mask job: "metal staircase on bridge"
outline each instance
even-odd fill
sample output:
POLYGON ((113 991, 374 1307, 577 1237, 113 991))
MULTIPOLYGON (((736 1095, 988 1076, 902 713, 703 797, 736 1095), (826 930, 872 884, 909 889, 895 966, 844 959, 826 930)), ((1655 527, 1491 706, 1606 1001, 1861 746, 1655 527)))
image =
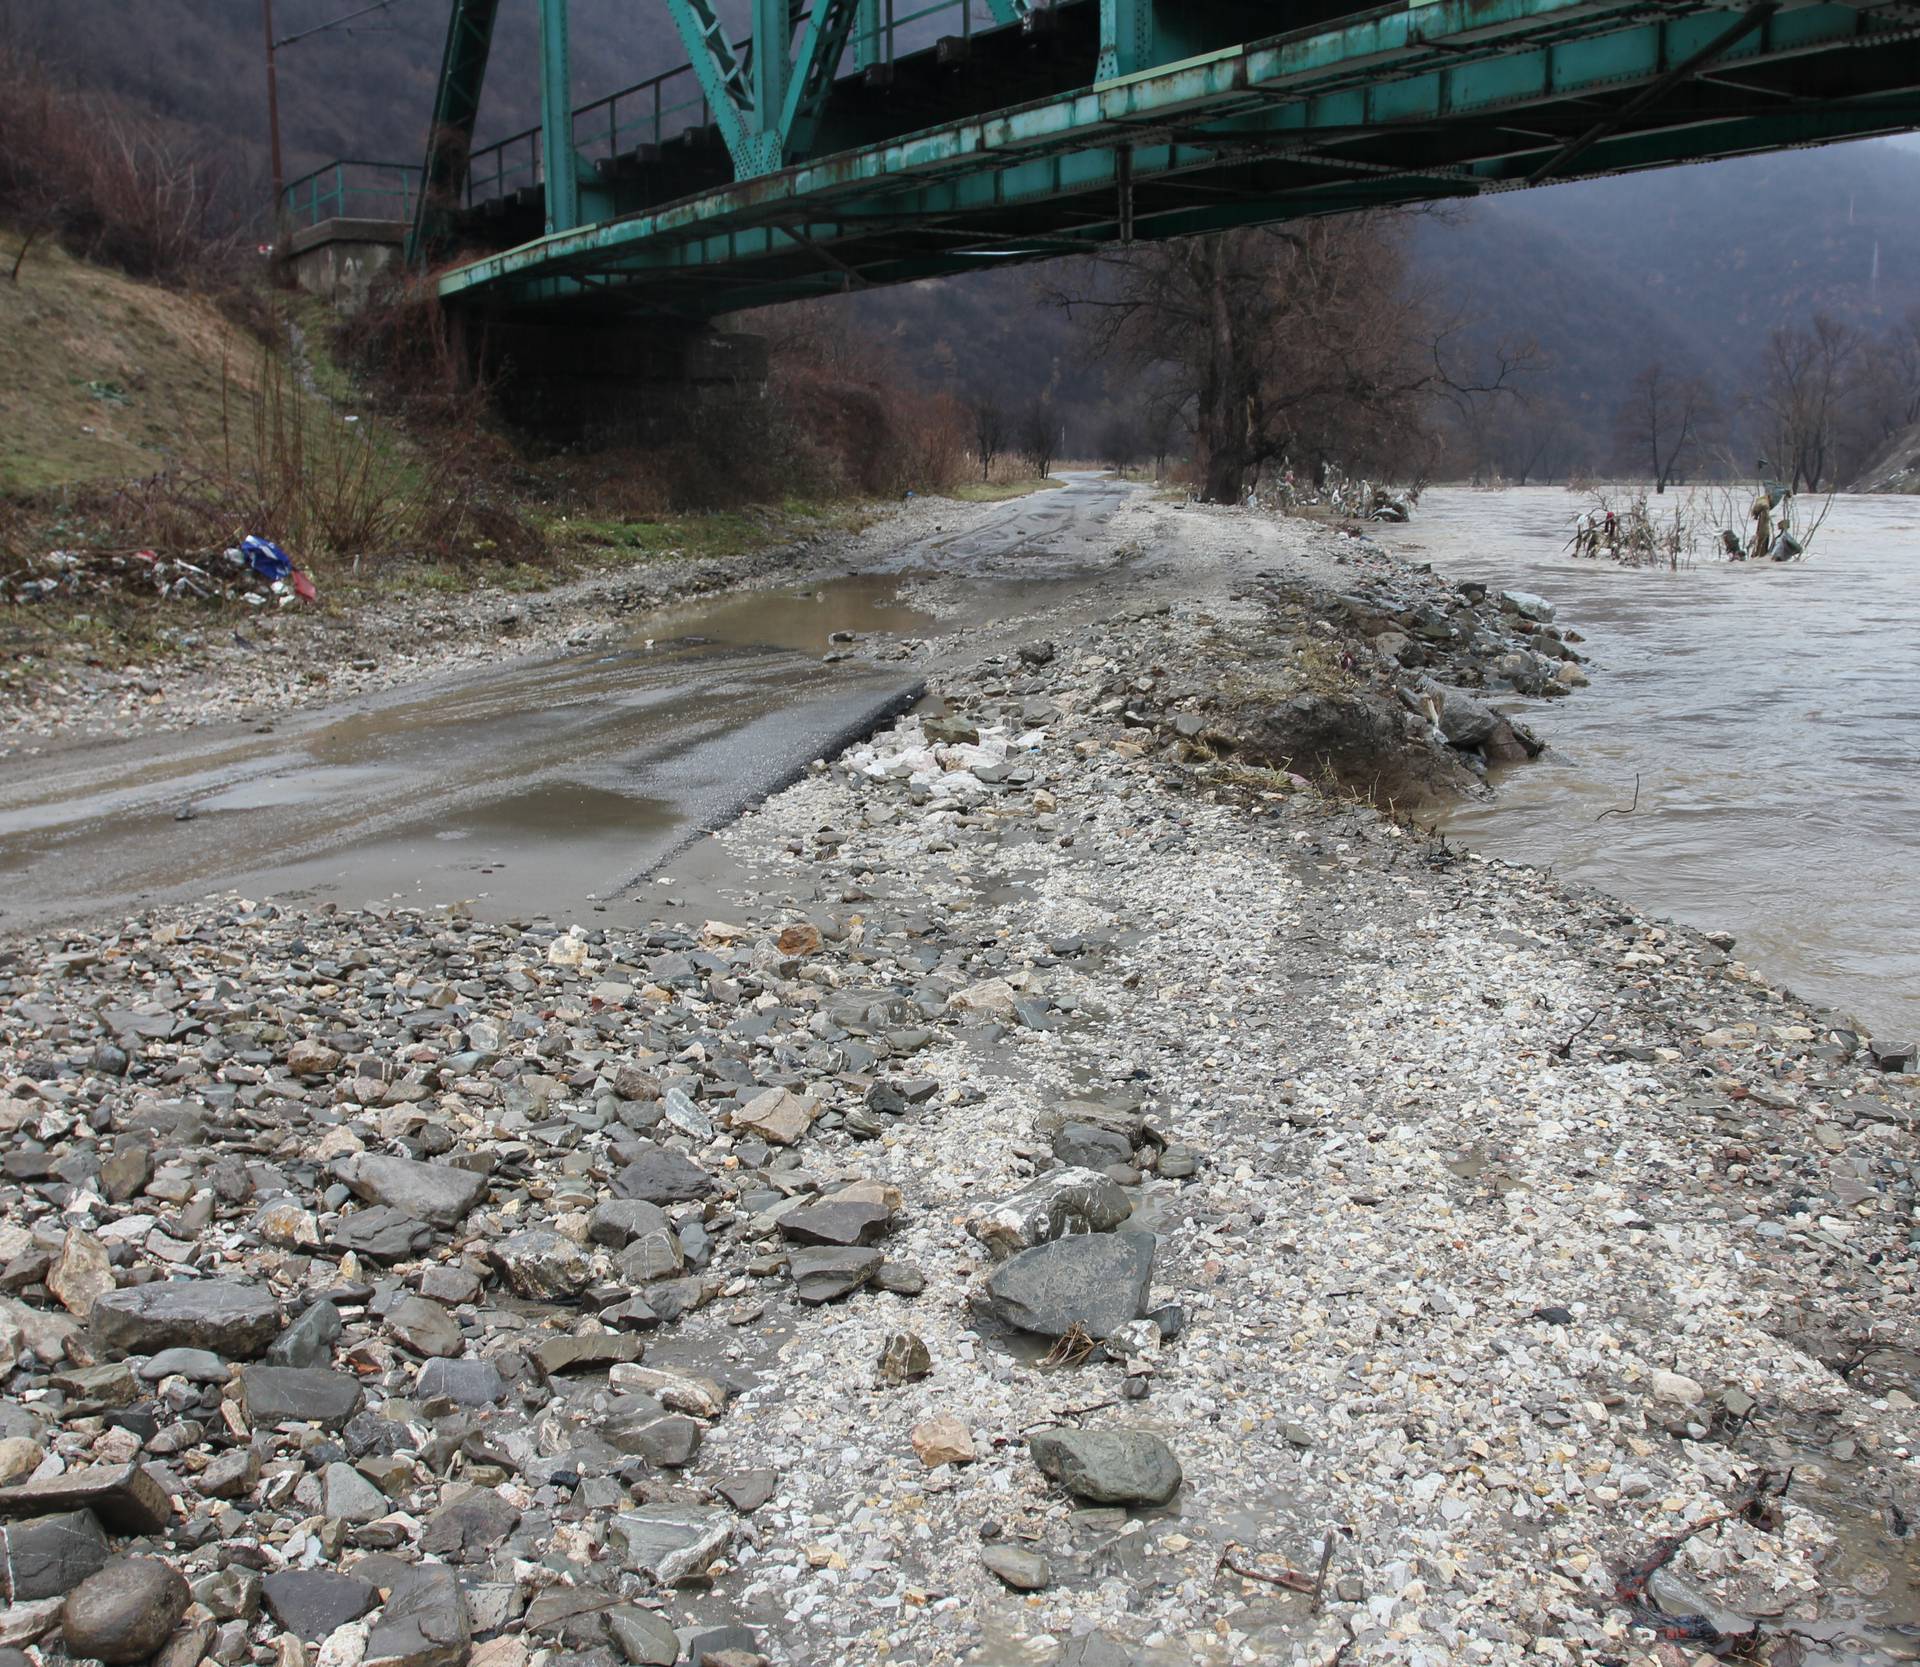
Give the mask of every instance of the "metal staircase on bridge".
POLYGON ((748 306, 1162 237, 1905 130, 1920 125, 1920 4, 1902 0, 1450 0, 1360 8, 1340 0, 1062 0, 1045 7, 1021 0, 751 0, 751 33, 729 41, 709 0, 660 0, 689 62, 579 110, 571 105, 566 0, 541 0, 541 127, 471 152, 498 0, 454 0, 425 164, 413 193, 412 258, 439 263, 442 296, 497 312, 645 312, 693 320, 748 306))

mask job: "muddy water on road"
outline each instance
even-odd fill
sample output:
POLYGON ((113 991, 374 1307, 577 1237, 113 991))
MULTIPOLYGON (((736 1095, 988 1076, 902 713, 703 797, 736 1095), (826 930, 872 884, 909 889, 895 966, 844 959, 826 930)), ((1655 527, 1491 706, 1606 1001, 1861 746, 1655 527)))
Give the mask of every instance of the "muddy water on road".
POLYGON ((1104 575, 1092 535, 1125 499, 1125 488, 1078 478, 1061 488, 969 517, 967 530, 904 550, 885 571, 727 595, 650 614, 582 654, 521 658, 363 700, 287 713, 264 734, 237 727, 74 747, 0 771, 0 925, 17 928, 127 911, 145 900, 180 900, 230 888, 255 896, 435 904, 469 899, 489 915, 582 917, 633 891, 638 880, 687 844, 914 697, 929 658, 864 658, 871 645, 1001 625, 1019 639, 1029 610, 1094 590, 1104 575))
POLYGON ((1451 576, 1535 590, 1557 603, 1559 622, 1584 634, 1593 685, 1527 714, 1553 749, 1541 762, 1505 774, 1496 802, 1456 809, 1444 825, 1477 848, 1614 892, 1645 909, 1738 934, 1740 956, 1803 995, 1857 1016, 1883 1042, 1920 1034, 1920 514, 1920 502, 1905 498, 1838 498, 1805 564, 1709 565, 1677 572, 1627 570, 1568 557, 1563 547, 1580 500, 1558 488, 1503 492, 1434 491, 1422 499, 1416 520, 1385 541, 1451 576), (1596 821, 1603 809, 1632 804, 1638 779, 1638 809, 1596 821))

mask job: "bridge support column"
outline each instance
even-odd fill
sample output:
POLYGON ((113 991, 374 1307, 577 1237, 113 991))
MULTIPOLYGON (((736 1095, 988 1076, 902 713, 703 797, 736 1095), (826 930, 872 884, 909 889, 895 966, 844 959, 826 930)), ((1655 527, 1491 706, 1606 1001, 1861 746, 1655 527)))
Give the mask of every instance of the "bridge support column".
POLYGON ((762 135, 774 125, 785 105, 792 64, 792 28, 788 0, 754 0, 752 18, 753 59, 751 64, 754 112, 762 135))
POLYGON ((1100 0, 1100 53, 1096 74, 1098 80, 1107 80, 1151 67, 1154 62, 1154 0, 1100 0))
POLYGON ((652 446, 686 440, 692 418, 733 401, 761 400, 769 364, 765 337, 661 321, 618 320, 603 318, 567 320, 473 319, 482 360, 477 367, 491 385, 501 414, 517 427, 559 442, 594 444, 633 442, 652 446))
POLYGON ((572 229, 580 224, 578 164, 573 142, 568 16, 568 0, 540 0, 540 43, 542 84, 542 143, 547 233, 572 229))
POLYGON ((855 26, 854 59, 855 68, 862 71, 876 64, 884 62, 886 57, 886 44, 882 30, 883 17, 882 0, 858 0, 855 26))

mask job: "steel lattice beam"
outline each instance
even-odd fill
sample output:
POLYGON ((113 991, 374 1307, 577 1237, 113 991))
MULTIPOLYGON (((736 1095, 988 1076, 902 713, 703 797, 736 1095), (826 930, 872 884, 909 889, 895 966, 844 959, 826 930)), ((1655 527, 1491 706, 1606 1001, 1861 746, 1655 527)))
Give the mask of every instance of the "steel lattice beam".
POLYGON ((407 244, 407 261, 417 264, 430 257, 443 244, 466 187, 467 163, 490 51, 499 0, 453 0, 429 130, 422 186, 407 244))
MULTIPOLYGON (((1581 176, 1920 126, 1920 34, 1906 18, 1832 0, 1786 0, 1764 17, 1742 0, 1433 0, 1126 72, 1108 81, 797 164, 513 249, 446 275, 441 293, 522 306, 619 295, 705 312, 1050 255, 1132 236, 1149 239, 1512 186, 1556 168, 1581 176), (1710 85, 1696 71, 1707 65, 1737 86, 1710 85)), ((868 8, 867 0, 817 0, 774 132, 800 150, 817 142, 806 87, 868 8)), ((1107 0, 1116 52, 1128 17, 1152 30, 1148 1, 1107 0)))
POLYGON ((546 230, 550 234, 571 229, 582 224, 579 194, 579 162, 573 144, 568 0, 540 0, 540 44, 542 111, 542 156, 546 230))

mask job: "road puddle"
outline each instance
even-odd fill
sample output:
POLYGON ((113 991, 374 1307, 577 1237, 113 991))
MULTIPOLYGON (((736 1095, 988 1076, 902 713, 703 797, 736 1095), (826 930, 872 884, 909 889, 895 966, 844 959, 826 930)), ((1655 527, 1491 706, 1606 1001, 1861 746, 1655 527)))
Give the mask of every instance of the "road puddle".
POLYGON ((881 634, 912 636, 929 634, 937 627, 936 617, 900 600, 901 579, 896 576, 854 576, 808 586, 755 591, 649 616, 637 629, 634 641, 714 643, 822 655, 860 639, 881 634))

